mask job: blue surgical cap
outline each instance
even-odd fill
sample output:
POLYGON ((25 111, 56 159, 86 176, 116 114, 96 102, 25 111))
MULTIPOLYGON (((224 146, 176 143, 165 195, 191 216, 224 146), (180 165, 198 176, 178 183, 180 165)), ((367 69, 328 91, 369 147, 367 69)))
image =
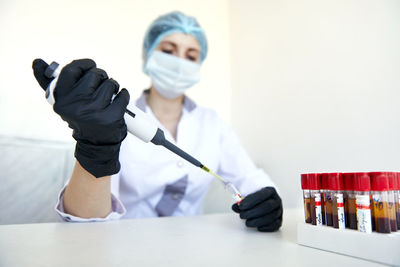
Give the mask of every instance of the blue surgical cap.
POLYGON ((164 37, 170 34, 180 32, 193 35, 198 41, 200 45, 201 49, 200 62, 204 60, 207 54, 207 42, 205 34, 203 30, 200 26, 195 18, 186 15, 178 11, 174 11, 161 16, 156 19, 149 27, 145 35, 143 46, 143 57, 144 65, 148 58, 164 37))

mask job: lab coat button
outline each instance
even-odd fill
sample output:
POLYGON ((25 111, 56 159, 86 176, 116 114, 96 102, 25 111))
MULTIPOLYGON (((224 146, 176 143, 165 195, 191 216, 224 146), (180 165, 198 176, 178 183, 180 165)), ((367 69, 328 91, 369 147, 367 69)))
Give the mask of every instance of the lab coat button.
POLYGON ((183 162, 182 161, 178 161, 177 165, 180 169, 183 165, 183 162))
POLYGON ((179 197, 180 196, 176 193, 172 195, 173 200, 177 200, 179 197))

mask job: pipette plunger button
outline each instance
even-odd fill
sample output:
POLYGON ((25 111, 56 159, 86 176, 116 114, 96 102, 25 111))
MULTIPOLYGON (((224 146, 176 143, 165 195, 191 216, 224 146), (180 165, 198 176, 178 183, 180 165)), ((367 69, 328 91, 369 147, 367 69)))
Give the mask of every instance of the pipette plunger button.
POLYGON ((53 75, 55 71, 58 67, 59 65, 58 63, 53 61, 46 69, 44 73, 45 76, 50 79, 53 78, 53 75))

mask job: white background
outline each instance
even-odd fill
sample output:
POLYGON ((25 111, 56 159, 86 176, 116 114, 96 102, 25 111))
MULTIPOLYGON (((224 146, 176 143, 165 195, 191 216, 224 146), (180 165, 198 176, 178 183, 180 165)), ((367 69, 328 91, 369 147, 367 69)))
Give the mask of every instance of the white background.
POLYGON ((309 0, 221 0, 191 1, 178 0, 116 1, 55 1, 1 0, 0 5, 0 135, 29 137, 72 142, 71 132, 66 125, 52 110, 32 75, 31 62, 35 57, 67 63, 76 58, 91 57, 124 87, 129 89, 133 100, 149 85, 149 80, 142 72, 141 48, 144 34, 151 21, 161 14, 174 10, 180 10, 196 17, 206 32, 210 49, 202 69, 202 82, 188 92, 197 103, 216 109, 220 116, 233 126, 256 163, 267 171, 281 188, 285 207, 301 206, 301 198, 299 176, 301 172, 322 171, 399 170, 400 160, 400 104, 400 0, 345 0, 331 1, 309 0))

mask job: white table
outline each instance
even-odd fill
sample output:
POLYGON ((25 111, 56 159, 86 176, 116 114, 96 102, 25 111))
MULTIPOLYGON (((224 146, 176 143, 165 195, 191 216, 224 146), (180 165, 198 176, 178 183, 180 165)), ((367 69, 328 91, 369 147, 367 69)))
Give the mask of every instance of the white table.
POLYGON ((306 247, 296 244, 296 228, 297 222, 302 220, 302 210, 284 210, 284 226, 279 232, 271 233, 262 233, 246 228, 242 220, 234 213, 187 217, 176 217, 124 220, 101 223, 51 223, 16 225, 0 225, 0 266, 49 266, 53 267, 72 266, 172 266, 176 267, 185 266, 303 266, 382 266, 375 263, 306 247))

